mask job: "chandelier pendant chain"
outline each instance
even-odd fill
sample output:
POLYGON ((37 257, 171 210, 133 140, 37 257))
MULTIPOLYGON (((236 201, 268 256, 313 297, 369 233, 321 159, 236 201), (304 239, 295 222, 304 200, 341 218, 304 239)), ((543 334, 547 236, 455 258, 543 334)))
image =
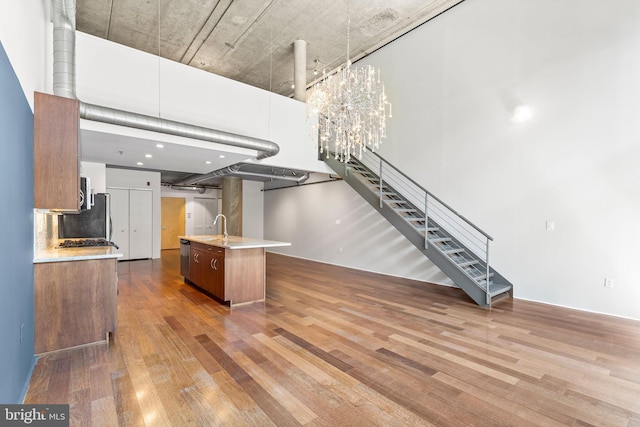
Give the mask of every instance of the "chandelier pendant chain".
POLYGON ((348 67, 350 63, 350 25, 351 21, 350 16, 350 4, 349 0, 347 0, 347 30, 347 40, 346 61, 348 67))
POLYGON ((391 117, 391 105, 387 100, 383 84, 380 79, 380 73, 373 66, 353 67, 350 58, 350 19, 349 0, 347 0, 347 41, 346 64, 334 74, 327 76, 323 70, 323 79, 311 88, 308 101, 310 114, 316 121, 313 129, 317 131, 319 151, 329 156, 330 151, 339 161, 348 162, 353 154, 360 158, 367 149, 375 151, 386 136, 386 117, 391 117))

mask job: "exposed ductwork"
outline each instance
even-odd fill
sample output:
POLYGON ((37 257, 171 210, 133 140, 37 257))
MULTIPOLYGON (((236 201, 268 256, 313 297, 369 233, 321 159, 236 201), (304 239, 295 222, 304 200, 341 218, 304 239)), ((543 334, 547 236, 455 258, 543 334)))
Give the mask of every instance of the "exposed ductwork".
POLYGON ((258 150, 257 160, 273 156, 279 152, 278 145, 270 141, 260 139, 207 128, 151 116, 144 115, 80 102, 80 116, 84 119, 152 131, 227 145, 237 147, 258 150))
MULTIPOLYGON (((262 159, 274 156, 279 152, 279 146, 274 142, 203 127, 121 110, 89 104, 80 101, 80 117, 84 119, 156 132, 254 150, 258 151, 257 159, 262 159)), ((55 95, 76 99, 75 54, 75 0, 52 0, 53 6, 53 25, 54 60, 53 89, 55 95)))
POLYGON ((268 178, 280 180, 291 181, 299 183, 303 183, 309 178, 309 174, 305 173, 299 176, 292 176, 272 174, 263 173, 246 171, 239 171, 234 173, 237 175, 249 177, 255 177, 268 178))
POLYGON ((204 194, 206 191, 206 187, 186 186, 171 184, 161 184, 173 190, 198 192, 200 194, 204 194))
POLYGON ((236 164, 203 175, 191 176, 178 183, 181 185, 194 184, 214 178, 227 175, 231 175, 251 177, 269 178, 281 180, 294 181, 300 183, 304 182, 309 178, 309 174, 305 173, 299 176, 295 175, 289 176, 239 170, 242 164, 236 164))

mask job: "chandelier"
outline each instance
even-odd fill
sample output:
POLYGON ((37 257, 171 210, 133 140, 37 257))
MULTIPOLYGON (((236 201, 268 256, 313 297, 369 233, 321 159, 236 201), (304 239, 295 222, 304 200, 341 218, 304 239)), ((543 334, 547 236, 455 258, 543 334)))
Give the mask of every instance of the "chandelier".
POLYGON ((384 85, 380 78, 380 71, 371 65, 360 67, 353 66, 349 58, 349 41, 350 21, 347 17, 347 64, 334 74, 328 75, 323 70, 323 78, 310 89, 308 101, 310 114, 317 117, 314 128, 318 135, 318 144, 320 153, 326 153, 327 158, 332 151, 335 158, 343 162, 348 162, 352 156, 358 156, 359 160, 367 149, 375 151, 386 136, 386 117, 392 117, 391 106, 386 97, 384 85))

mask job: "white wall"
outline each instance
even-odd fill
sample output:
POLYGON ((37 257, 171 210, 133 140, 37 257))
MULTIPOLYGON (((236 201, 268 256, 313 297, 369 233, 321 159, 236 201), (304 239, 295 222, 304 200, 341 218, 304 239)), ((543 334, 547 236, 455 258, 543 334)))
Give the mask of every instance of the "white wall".
POLYGON ((88 162, 82 161, 80 167, 80 174, 82 177, 86 177, 90 178, 90 184, 92 189, 94 193, 106 193, 106 165, 102 163, 88 162))
POLYGON ((193 191, 186 191, 171 189, 167 187, 162 187, 161 192, 161 197, 166 197, 185 198, 185 235, 194 235, 194 229, 193 217, 194 207, 194 198, 201 198, 220 199, 221 190, 213 189, 207 189, 203 194, 193 191))
MULTIPOLYGON (((328 170, 324 163, 318 161, 306 121, 306 104, 191 67, 136 50, 82 33, 76 33, 77 92, 79 99, 85 102, 169 119, 210 128, 273 141, 280 145, 280 154, 265 160, 261 163, 283 167, 300 168, 320 172, 328 170)), ((175 143, 183 142, 176 136, 175 143)))
MULTIPOLYGON (((264 183, 253 181, 243 180, 243 236, 255 238, 263 238, 264 232, 264 201, 262 189, 264 183)), ((202 194, 196 192, 171 189, 167 187, 162 187, 161 192, 161 197, 176 197, 185 199, 186 219, 185 231, 186 235, 194 235, 193 214, 193 208, 194 198, 207 198, 218 199, 219 203, 219 212, 221 212, 221 204, 222 190, 212 189, 208 189, 202 194)))
MULTIPOLYGON (((388 123, 388 138, 379 153, 495 237, 491 253, 495 267, 515 284, 515 297, 640 319, 640 288, 636 276, 636 244, 640 237, 637 219, 640 208, 640 167, 640 121, 636 120, 640 105, 640 3, 633 0, 602 2, 594 0, 486 0, 465 2, 361 61, 379 66, 395 115, 388 123), (509 120, 514 106, 525 101, 535 109, 534 120, 518 125, 509 120), (545 231, 546 220, 555 220, 555 231, 545 231), (604 288, 605 277, 614 279, 614 289, 604 288)), ((318 260, 337 258, 333 244, 324 234, 335 233, 336 207, 328 207, 345 193, 314 199, 294 188, 289 194, 270 191, 266 197, 266 229, 284 228, 288 238, 307 233, 314 235, 289 250, 318 260), (288 211, 270 200, 287 204, 288 211), (294 219, 298 228, 292 231, 294 219)), ((364 208, 354 230, 364 235, 358 246, 364 260, 348 260, 351 265, 374 270, 379 257, 366 254, 372 249, 369 229, 377 223, 364 208)), ((392 247, 388 251, 398 264, 385 270, 405 275, 410 263, 392 247)))
POLYGON ((271 248, 270 251, 313 260, 396 276, 404 277, 452 286, 451 281, 413 246, 374 209, 360 196, 343 181, 323 183, 265 191, 265 239, 292 242, 290 247, 271 248))
POLYGON ((46 92, 49 73, 47 66, 50 61, 47 56, 51 51, 51 33, 49 24, 49 1, 1 1, 0 6, 0 40, 9 58, 32 110, 33 110, 33 91, 46 92))
POLYGON ((152 217, 153 253, 153 258, 160 258, 161 238, 160 218, 161 210, 161 188, 160 173, 156 172, 110 168, 106 168, 106 186, 111 187, 133 189, 152 189, 153 211, 152 217))
POLYGON ((264 236, 264 198, 262 189, 264 185, 262 182, 255 181, 243 180, 243 199, 242 204, 243 208, 242 227, 242 233, 244 237, 258 238, 262 239, 264 236))

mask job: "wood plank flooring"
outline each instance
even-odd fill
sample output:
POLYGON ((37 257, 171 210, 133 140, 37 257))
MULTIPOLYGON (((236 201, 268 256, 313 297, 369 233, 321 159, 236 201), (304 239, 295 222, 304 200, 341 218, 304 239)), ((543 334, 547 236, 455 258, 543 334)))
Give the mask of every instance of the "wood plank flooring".
POLYGON ((640 426, 640 322, 587 313, 519 300, 502 301, 490 311, 477 307, 458 290, 306 261, 274 254, 267 255, 267 302, 229 309, 184 283, 178 272, 178 250, 168 250, 160 259, 119 263, 118 329, 110 345, 99 344, 41 356, 34 371, 25 403, 70 403, 71 425, 119 426, 298 426, 568 426, 640 426))

